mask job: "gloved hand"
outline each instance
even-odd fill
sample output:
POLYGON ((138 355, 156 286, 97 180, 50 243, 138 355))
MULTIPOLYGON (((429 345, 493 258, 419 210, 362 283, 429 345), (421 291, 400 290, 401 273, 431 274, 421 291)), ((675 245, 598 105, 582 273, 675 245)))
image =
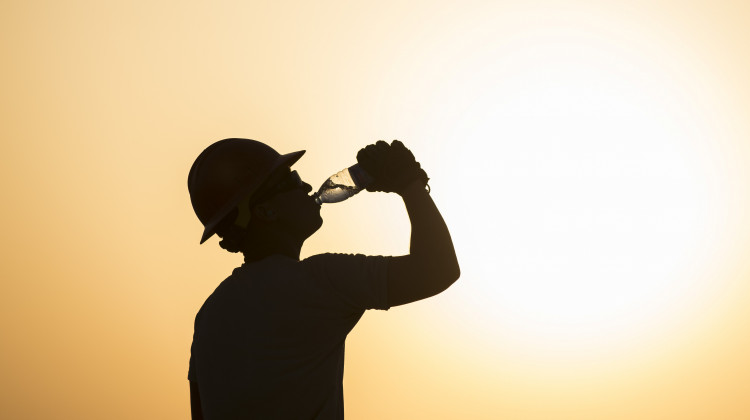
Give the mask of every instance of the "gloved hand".
POLYGON ((391 145, 381 140, 376 143, 365 147, 358 152, 357 159, 360 165, 367 173, 373 177, 373 181, 366 189, 371 192, 378 191, 400 193, 414 181, 418 181, 426 186, 429 179, 426 173, 415 159, 411 151, 405 147, 402 142, 394 139, 391 145))

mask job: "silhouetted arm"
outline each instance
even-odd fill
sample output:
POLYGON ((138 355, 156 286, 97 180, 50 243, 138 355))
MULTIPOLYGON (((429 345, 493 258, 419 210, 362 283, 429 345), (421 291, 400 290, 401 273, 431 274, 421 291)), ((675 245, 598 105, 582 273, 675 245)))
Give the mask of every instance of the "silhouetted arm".
POLYGON ((393 257, 389 264, 388 281, 388 302, 390 306, 401 305, 433 296, 445 290, 459 278, 460 271, 452 241, 447 227, 439 211, 429 194, 424 188, 424 184, 417 181, 412 183, 400 194, 404 201, 411 224, 410 254, 406 256, 393 257))
POLYGON ((189 381, 190 385, 190 394, 191 410, 191 414, 192 420, 203 420, 199 389, 197 385, 194 381, 189 381))

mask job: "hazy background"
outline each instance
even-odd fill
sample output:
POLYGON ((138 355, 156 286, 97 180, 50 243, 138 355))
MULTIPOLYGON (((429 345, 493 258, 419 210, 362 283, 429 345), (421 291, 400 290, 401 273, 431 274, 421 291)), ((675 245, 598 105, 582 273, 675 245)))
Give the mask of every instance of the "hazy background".
MULTIPOLYGON (((431 177, 432 195, 451 229, 462 268, 461 281, 436 298, 383 312, 368 312, 348 338, 345 383, 346 416, 356 419, 750 419, 750 264, 749 174, 750 150, 750 7, 747 2, 583 1, 383 1, 375 2, 330 1, 100 2, 5 1, 0 8, 1 93, 3 158, 0 177, 4 231, 0 319, 0 417, 10 419, 179 419, 189 417, 187 370, 194 315, 205 299, 242 259, 223 251, 215 238, 199 247, 202 228, 190 205, 185 179, 193 160, 208 144, 226 137, 258 138, 283 153, 308 150, 296 168, 316 188, 327 176, 353 163, 358 149, 379 139, 405 141, 431 177)), ((303 257, 329 251, 391 255, 408 252, 408 218, 397 196, 364 193, 347 202, 323 207, 324 227, 304 246, 303 257)))

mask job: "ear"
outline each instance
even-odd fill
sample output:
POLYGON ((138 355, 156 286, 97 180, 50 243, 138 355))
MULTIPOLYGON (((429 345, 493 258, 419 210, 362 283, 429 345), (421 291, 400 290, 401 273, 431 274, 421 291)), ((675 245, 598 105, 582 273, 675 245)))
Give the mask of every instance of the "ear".
POLYGON ((273 221, 277 220, 277 215, 275 210, 272 206, 267 203, 263 203, 253 206, 253 217, 265 221, 273 221))

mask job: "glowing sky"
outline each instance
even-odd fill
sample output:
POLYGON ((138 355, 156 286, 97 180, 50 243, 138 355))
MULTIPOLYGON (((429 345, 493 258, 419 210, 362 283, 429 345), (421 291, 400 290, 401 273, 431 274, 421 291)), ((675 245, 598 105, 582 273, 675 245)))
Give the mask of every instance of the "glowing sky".
MULTIPOLYGON (((1 417, 14 419, 73 418, 79 419, 186 418, 189 412, 186 374, 193 319, 204 299, 242 260, 219 249, 216 238, 198 246, 202 227, 191 209, 185 182, 191 163, 205 146, 224 137, 245 137, 265 141, 282 153, 307 149, 296 168, 314 186, 354 161, 358 149, 379 139, 405 141, 431 177, 432 194, 451 231, 463 272, 458 284, 435 298, 383 312, 367 313, 348 338, 345 383, 346 416, 351 419, 750 419, 750 349, 749 224, 750 102, 750 6, 742 2, 445 1, 315 2, 26 2, 5 2, 0 19, 2 133, 5 157, 1 170, 5 227, 0 314, 1 417)), ((363 193, 344 203, 323 207, 324 227, 304 245, 303 257, 327 251, 391 255, 408 253, 409 225, 403 206, 394 195, 363 193)))

